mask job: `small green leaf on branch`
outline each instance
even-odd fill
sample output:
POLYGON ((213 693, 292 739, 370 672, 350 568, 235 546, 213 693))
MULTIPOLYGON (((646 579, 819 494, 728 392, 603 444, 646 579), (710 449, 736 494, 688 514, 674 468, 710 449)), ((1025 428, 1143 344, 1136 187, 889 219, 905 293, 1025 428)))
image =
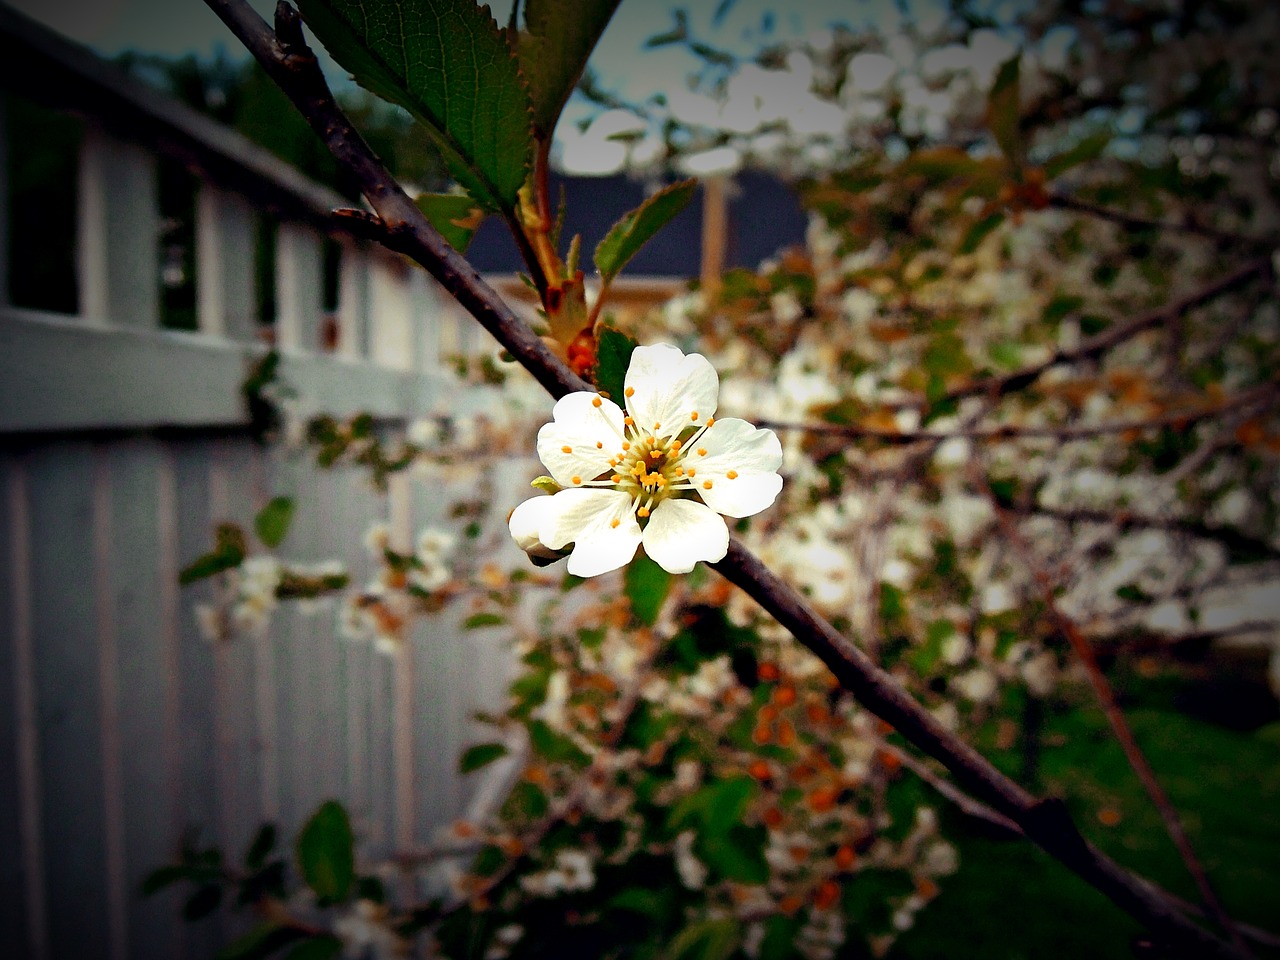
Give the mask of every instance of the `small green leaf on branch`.
POLYGON ((347 814, 341 805, 330 800, 320 807, 305 825, 297 840, 297 856, 300 869, 307 884, 323 902, 338 902, 344 899, 350 891, 355 878, 354 859, 354 837, 347 814))
POLYGON ((456 194, 423 193, 416 198, 416 204, 434 227, 457 252, 464 254, 486 213, 468 195, 456 194))
POLYGON ((659 613, 671 587, 672 575, 665 570, 646 555, 641 554, 632 560, 625 570, 625 592, 636 618, 645 625, 652 626, 656 623, 659 613))
POLYGON ((613 328, 603 326, 598 328, 596 337, 597 345, 597 356, 595 372, 595 383, 598 390, 606 393, 620 405, 624 403, 625 375, 630 363, 631 356, 637 345, 633 338, 613 328))
POLYGON ((485 743, 473 746, 464 752, 459 762, 459 769, 461 773, 466 774, 482 768, 497 760, 509 752, 504 745, 497 743, 485 743))
POLYGON ((1001 64, 988 97, 987 122, 998 144, 1005 155, 1015 167, 1020 167, 1025 157, 1020 128, 1020 52, 1001 64))
POLYGON ((273 549, 279 546, 286 536, 294 514, 295 504, 291 498, 283 496, 276 496, 258 514, 254 521, 255 530, 260 541, 266 546, 273 549))
POLYGON ((606 285, 612 281, 625 266, 654 235, 689 204, 697 187, 697 179, 687 179, 669 185, 646 199, 639 207, 623 216, 600 242, 595 251, 595 264, 606 285))

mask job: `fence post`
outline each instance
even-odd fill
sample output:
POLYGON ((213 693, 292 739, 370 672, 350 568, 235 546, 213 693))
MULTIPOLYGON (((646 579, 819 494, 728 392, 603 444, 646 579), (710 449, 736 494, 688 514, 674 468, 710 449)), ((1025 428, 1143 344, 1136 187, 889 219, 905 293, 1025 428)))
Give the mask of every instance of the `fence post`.
POLYGON ((196 211, 196 275, 198 328, 202 333, 240 341, 253 340, 256 332, 254 212, 248 202, 238 195, 209 184, 203 184, 198 191, 196 211))
POLYGON ((381 255, 373 260, 370 279, 370 330, 371 334, 370 359, 383 366, 401 370, 412 370, 415 365, 411 307, 404 264, 381 255))
POLYGON ((323 244, 320 234, 300 224, 284 221, 279 226, 277 254, 277 345, 283 349, 317 351, 320 347, 320 331, 323 314, 323 244))
POLYGON ((369 357, 369 321, 370 311, 369 288, 370 258, 366 250, 358 244, 349 240, 343 240, 341 250, 341 262, 339 280, 338 327, 338 353, 342 358, 355 360, 369 357))
POLYGON ((143 327, 159 326, 159 204, 156 156, 142 147, 115 139, 94 125, 88 125, 82 147, 79 172, 78 260, 81 316, 93 322, 143 327))

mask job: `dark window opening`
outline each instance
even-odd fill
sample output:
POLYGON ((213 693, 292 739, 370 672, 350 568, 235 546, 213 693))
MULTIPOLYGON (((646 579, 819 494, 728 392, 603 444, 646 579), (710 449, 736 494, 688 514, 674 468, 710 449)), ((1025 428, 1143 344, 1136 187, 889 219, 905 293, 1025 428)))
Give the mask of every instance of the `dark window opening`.
POLYGON ((183 165, 171 159, 161 157, 158 166, 161 230, 159 241, 159 269, 161 324, 166 329, 197 330, 195 210, 198 179, 183 165))

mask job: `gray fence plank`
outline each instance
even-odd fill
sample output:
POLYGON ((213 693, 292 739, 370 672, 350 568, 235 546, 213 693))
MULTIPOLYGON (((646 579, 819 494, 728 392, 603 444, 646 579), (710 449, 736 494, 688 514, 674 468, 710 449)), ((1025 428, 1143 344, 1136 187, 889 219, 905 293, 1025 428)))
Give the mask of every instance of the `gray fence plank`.
POLYGON ((104 893, 107 874, 101 743, 98 729, 100 710, 99 669, 92 587, 94 571, 87 532, 92 529, 91 485, 94 461, 88 444, 45 446, 32 453, 27 491, 30 500, 32 597, 37 719, 42 778, 43 839, 47 892, 52 909, 48 933, 52 958, 107 958, 109 921, 104 893), (79 909, 68 911, 57 907, 77 903, 79 909))
POLYGON ((176 570, 162 568, 161 475, 168 468, 162 446, 154 440, 129 440, 113 446, 110 452, 111 502, 114 569, 112 598, 117 625, 117 686, 120 733, 123 804, 127 812, 124 841, 129 899, 129 957, 162 959, 173 955, 178 939, 176 889, 145 899, 138 893, 143 879, 154 869, 173 860, 178 851, 179 826, 173 822, 178 757, 175 658, 166 626, 157 615, 155 600, 164 588, 163 580, 176 578, 176 570))

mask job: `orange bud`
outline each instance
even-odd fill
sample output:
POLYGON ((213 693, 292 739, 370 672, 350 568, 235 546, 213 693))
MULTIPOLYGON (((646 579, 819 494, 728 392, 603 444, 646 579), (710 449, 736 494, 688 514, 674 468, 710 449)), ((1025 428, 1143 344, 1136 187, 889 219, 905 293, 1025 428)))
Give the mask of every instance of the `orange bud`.
POLYGON ((857 855, 854 849, 850 846, 846 844, 838 848, 835 854, 834 859, 837 868, 842 871, 848 871, 853 867, 857 859, 857 855))
POLYGON ((840 886, 836 881, 829 879, 819 885, 814 897, 814 906, 820 910, 826 910, 835 905, 839 898, 841 890, 840 886))
POLYGON ((780 675, 780 671, 776 664, 768 662, 763 662, 758 665, 757 674, 760 681, 767 682, 776 681, 780 675))
POLYGON ((772 695, 772 702, 779 707, 784 708, 791 705, 796 701, 797 695, 795 688, 786 684, 775 689, 772 695))
POLYGON ((748 772, 751 777, 759 781, 763 781, 771 778, 771 771, 767 762, 761 759, 757 759, 749 765, 748 772))

